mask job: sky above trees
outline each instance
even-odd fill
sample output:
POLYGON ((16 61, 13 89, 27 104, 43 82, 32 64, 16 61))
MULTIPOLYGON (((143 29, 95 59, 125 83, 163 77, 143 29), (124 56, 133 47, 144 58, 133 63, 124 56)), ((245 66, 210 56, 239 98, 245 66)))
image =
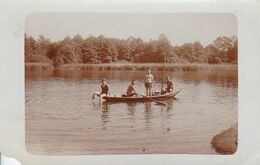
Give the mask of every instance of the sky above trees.
POLYGON ((63 39, 67 36, 73 37, 78 34, 84 38, 91 36, 97 37, 100 35, 122 39, 126 39, 130 36, 137 38, 141 38, 147 42, 151 39, 153 40, 157 40, 160 34, 165 34, 173 46, 199 41, 204 46, 208 45, 214 41, 217 37, 222 36, 232 37, 233 35, 237 35, 237 24, 235 16, 231 14, 219 13, 159 13, 150 14, 140 13, 131 13, 133 14, 125 13, 34 13, 27 16, 26 21, 25 33, 37 39, 41 34, 52 41, 58 41, 63 39))

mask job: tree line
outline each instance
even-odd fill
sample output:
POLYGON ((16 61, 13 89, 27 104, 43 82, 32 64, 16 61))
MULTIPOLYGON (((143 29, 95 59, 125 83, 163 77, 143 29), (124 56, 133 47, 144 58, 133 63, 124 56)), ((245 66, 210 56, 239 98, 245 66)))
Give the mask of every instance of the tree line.
POLYGON ((64 64, 89 64, 87 63, 95 64, 119 62, 146 63, 163 63, 167 58, 166 62, 170 63, 207 63, 211 64, 228 63, 237 63, 237 39, 234 35, 232 38, 225 37, 219 37, 211 44, 204 47, 200 42, 188 43, 178 46, 172 46, 166 35, 161 34, 157 40, 151 40, 146 42, 140 38, 129 37, 128 39, 107 38, 102 35, 98 36, 99 37, 90 36, 84 39, 79 35, 77 35, 72 38, 68 36, 62 40, 53 42, 41 35, 36 39, 26 34, 25 37, 25 63, 52 63, 55 67, 64 64))

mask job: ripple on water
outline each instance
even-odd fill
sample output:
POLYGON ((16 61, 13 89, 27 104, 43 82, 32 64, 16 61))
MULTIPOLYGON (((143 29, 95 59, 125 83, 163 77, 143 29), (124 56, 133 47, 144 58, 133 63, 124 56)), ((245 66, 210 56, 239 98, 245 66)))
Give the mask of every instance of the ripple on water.
MULTIPOLYGON (((184 89, 176 99, 165 100, 166 107, 161 106, 152 102, 144 103, 129 103, 109 104, 105 103, 99 104, 98 99, 91 101, 91 93, 99 89, 99 81, 92 78, 84 78, 75 80, 68 78, 56 78, 40 80, 27 80, 25 89, 26 145, 30 153, 34 153, 52 155, 62 155, 101 154, 160 153, 177 153, 216 154, 211 147, 210 142, 213 136, 233 124, 237 122, 237 78, 232 76, 210 73, 203 75, 196 73, 190 73, 188 76, 183 73, 174 73, 175 85, 184 89)), ((123 94, 125 91, 130 79, 136 79, 136 89, 144 94, 143 84, 139 74, 128 74, 135 77, 126 77, 122 80, 119 73, 109 73, 107 78, 113 93, 123 94)), ((156 75, 154 79, 159 79, 156 75)), ((160 86, 153 87, 159 89, 160 86)))

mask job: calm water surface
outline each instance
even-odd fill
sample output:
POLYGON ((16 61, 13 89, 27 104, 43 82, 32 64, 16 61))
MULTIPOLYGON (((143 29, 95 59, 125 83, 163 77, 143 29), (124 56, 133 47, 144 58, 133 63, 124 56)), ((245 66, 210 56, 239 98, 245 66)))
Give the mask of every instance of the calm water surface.
MULTIPOLYGON (((26 144, 27 149, 31 154, 52 155, 74 155, 97 154, 142 154, 151 153, 162 154, 166 153, 179 154, 216 154, 210 143, 213 136, 228 128, 233 124, 237 122, 237 106, 238 102, 237 95, 238 91, 237 86, 237 72, 172 72, 166 73, 173 77, 176 87, 184 89, 177 95, 177 99, 164 100, 166 107, 161 106, 151 102, 143 103, 123 103, 111 104, 103 102, 100 104, 98 99, 91 101, 91 93, 98 90, 100 86, 99 79, 103 77, 107 78, 109 84, 112 90, 112 94, 120 94, 124 93, 130 80, 135 78, 137 90, 144 94, 143 80, 144 72, 124 71, 75 71, 59 72, 57 71, 53 73, 44 72, 38 73, 27 73, 25 90, 26 144)), ((157 72, 153 72, 158 85, 154 87, 155 90, 160 88, 160 80, 163 73, 157 72)))

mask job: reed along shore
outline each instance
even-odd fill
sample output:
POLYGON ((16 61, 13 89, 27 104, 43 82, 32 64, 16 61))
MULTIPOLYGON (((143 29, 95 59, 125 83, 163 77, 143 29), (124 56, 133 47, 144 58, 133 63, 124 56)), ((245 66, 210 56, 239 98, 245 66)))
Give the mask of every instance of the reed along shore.
POLYGON ((118 63, 96 64, 65 64, 55 67, 51 64, 47 63, 25 63, 25 71, 31 71, 52 70, 56 69, 61 70, 89 70, 101 70, 99 71, 106 70, 116 70, 127 71, 131 70, 136 71, 144 71, 148 69, 149 68, 153 70, 154 71, 164 71, 162 70, 169 71, 235 71, 239 70, 237 64, 207 64, 185 63, 165 63, 167 64, 159 63, 118 63))

